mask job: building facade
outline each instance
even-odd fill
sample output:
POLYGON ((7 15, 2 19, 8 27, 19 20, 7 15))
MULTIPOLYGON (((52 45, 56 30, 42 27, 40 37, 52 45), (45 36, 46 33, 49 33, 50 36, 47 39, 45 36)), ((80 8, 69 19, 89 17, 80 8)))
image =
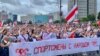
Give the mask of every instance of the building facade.
POLYGON ((78 13, 77 18, 79 19, 84 17, 88 17, 87 16, 92 14, 96 15, 97 7, 97 0, 68 0, 68 11, 70 11, 77 2, 78 9, 78 13))
POLYGON ((0 14, 0 21, 4 21, 4 20, 8 19, 8 13, 5 11, 1 11, 0 14))

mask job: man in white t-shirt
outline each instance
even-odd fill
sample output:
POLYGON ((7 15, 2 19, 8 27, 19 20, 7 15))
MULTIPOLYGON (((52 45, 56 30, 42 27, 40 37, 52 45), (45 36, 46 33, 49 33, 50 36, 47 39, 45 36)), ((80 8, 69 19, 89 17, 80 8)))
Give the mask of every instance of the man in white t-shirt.
POLYGON ((45 32, 42 32, 42 36, 43 40, 48 40, 53 39, 57 39, 56 34, 56 33, 49 31, 45 32))
POLYGON ((20 32, 19 36, 16 38, 20 41, 18 42, 28 42, 28 35, 26 30, 24 29, 23 28, 20 32))

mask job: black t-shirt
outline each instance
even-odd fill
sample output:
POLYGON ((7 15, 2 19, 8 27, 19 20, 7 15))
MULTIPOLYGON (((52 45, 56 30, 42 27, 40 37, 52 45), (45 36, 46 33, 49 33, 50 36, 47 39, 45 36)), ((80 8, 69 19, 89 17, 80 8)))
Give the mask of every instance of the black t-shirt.
POLYGON ((80 33, 76 33, 75 36, 77 38, 82 38, 84 36, 80 35, 80 33))
POLYGON ((97 37, 100 37, 100 31, 97 32, 97 37))

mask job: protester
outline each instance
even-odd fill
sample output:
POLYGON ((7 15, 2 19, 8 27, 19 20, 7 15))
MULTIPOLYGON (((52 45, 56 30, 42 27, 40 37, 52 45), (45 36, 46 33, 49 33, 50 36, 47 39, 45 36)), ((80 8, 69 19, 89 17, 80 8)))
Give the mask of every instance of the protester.
POLYGON ((1 34, 0 39, 0 56, 9 56, 9 49, 8 48, 11 42, 11 38, 9 37, 7 33, 8 33, 8 29, 4 29, 3 27, 3 30, 0 34, 1 34))
POLYGON ((77 25, 73 24, 62 24, 62 26, 59 24, 51 24, 37 25, 30 25, 24 24, 22 25, 17 25, 12 28, 12 27, 8 30, 13 33, 11 33, 11 34, 13 38, 11 38, 15 41, 16 39, 16 42, 32 42, 34 40, 39 39, 44 40, 55 39, 59 39, 60 37, 60 39, 75 38, 87 38, 85 37, 89 38, 87 37, 91 38, 89 37, 93 38, 96 37, 100 37, 99 34, 100 36, 100 30, 98 29, 97 31, 97 28, 91 25, 82 24, 78 25, 80 24, 77 25))
POLYGON ((5 27, 2 27, 0 33, 1 31, 0 36, 0 56, 6 56, 9 54, 5 55, 4 54, 9 52, 7 51, 6 51, 2 48, 4 48, 8 50, 8 48, 11 42, 13 43, 28 42, 33 42, 46 40, 61 39, 76 38, 95 38, 100 37, 100 31, 99 27, 98 29, 95 27, 91 25, 87 25, 84 23, 82 24, 76 24, 78 25, 72 24, 61 24, 63 25, 57 24, 51 24, 37 25, 31 25, 25 24, 21 25, 17 25, 13 27, 10 26, 10 29, 9 26, 9 25, 5 27), (5 29, 6 28, 8 29, 5 29))

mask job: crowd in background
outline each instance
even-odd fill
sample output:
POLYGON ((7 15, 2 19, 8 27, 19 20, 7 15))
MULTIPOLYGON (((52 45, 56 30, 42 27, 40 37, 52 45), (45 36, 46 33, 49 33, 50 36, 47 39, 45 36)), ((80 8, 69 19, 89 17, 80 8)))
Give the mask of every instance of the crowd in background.
POLYGON ((7 56, 8 52, 5 52, 4 50, 8 51, 6 50, 8 50, 8 45, 9 47, 10 43, 14 42, 12 43, 25 42, 33 42, 47 40, 57 39, 61 39, 76 38, 95 38, 100 37, 100 27, 96 27, 91 25, 91 23, 77 24, 72 23, 70 24, 52 24, 36 25, 31 25, 33 24, 29 25, 31 24, 16 25, 14 26, 10 24, 11 25, 4 26, 0 28, 0 56, 7 56), (4 52, 2 52, 3 50, 4 52))

